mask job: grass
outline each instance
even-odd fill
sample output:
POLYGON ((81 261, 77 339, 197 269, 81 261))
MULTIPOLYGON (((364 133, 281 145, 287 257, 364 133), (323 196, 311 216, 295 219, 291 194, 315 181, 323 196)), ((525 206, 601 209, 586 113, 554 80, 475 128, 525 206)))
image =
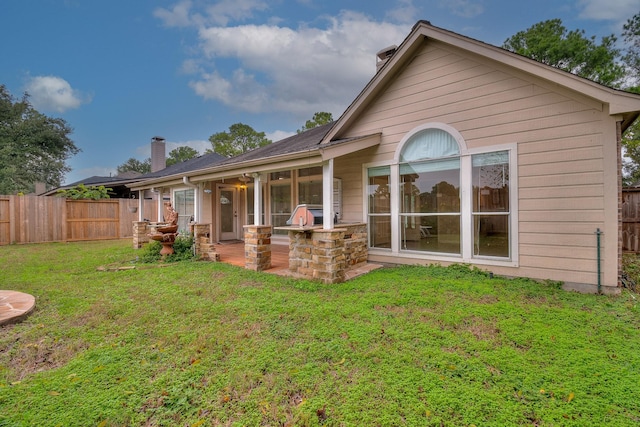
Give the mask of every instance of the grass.
POLYGON ((634 426, 640 424, 640 308, 635 295, 625 291, 618 297, 576 294, 560 290, 558 284, 488 277, 483 271, 463 267, 403 267, 379 270, 340 285, 325 285, 248 271, 225 264, 187 261, 158 266, 138 263, 133 270, 98 271, 97 267, 127 265, 138 255, 127 240, 68 244, 47 244, 0 247, 0 288, 24 291, 37 297, 37 309, 25 322, 0 328, 0 426, 452 426, 634 426))

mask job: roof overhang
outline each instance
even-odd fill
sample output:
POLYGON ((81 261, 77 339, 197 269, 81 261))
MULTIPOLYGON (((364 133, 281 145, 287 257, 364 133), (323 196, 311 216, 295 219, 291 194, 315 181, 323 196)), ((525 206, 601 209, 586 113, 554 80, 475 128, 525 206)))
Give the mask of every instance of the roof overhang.
POLYGON ((225 164, 175 175, 149 179, 142 182, 137 182, 129 187, 133 190, 143 190, 158 187, 168 187, 182 185, 184 176, 189 177, 190 181, 194 183, 238 177, 244 174, 252 174, 257 173, 261 174, 285 170, 305 168, 319 165, 328 160, 333 159, 379 145, 381 138, 381 133, 374 134, 338 141, 325 145, 317 145, 313 148, 308 150, 251 160, 243 162, 225 164))

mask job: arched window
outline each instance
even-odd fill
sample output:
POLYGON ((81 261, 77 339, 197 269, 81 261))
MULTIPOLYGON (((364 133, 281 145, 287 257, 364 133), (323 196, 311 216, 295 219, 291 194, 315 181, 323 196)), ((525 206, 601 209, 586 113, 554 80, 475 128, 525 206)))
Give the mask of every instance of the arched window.
POLYGON ((512 240, 517 223, 514 219, 513 210, 518 196, 512 191, 516 169, 514 165, 516 144, 468 149, 465 140, 456 129, 443 123, 427 123, 408 132, 398 145, 392 163, 378 163, 367 169, 367 181, 369 244, 372 249, 412 253, 419 257, 438 259, 459 258, 465 261, 512 262, 515 247, 512 240))
POLYGON ((399 162, 401 250, 415 250, 454 254, 461 254, 460 148, 457 139, 450 133, 440 128, 429 127, 410 134, 400 148, 399 162))
POLYGON ((412 135, 403 145, 400 154, 400 162, 412 162, 422 160, 434 159, 459 155, 460 151, 457 140, 449 133, 441 129, 435 128, 428 128, 412 135))

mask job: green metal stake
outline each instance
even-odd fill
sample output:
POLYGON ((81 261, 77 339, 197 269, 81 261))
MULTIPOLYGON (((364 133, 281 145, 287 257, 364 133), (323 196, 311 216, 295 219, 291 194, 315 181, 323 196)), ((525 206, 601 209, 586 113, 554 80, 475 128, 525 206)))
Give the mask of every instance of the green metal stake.
POLYGON ((596 231, 597 241, 597 276, 598 274, 597 293, 601 295, 601 239, 601 235, 602 233, 599 227, 596 231))

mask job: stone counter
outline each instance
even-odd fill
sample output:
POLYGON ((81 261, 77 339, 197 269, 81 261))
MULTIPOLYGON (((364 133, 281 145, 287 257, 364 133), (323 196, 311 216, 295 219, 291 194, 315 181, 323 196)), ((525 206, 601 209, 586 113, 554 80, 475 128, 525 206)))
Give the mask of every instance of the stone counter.
POLYGON ((367 236, 367 226, 363 223, 355 223, 343 224, 339 223, 335 228, 326 230, 321 227, 280 227, 276 229, 288 231, 289 240, 289 270, 293 273, 314 280, 318 280, 326 284, 339 283, 345 281, 345 271, 367 262, 368 255, 367 236))

